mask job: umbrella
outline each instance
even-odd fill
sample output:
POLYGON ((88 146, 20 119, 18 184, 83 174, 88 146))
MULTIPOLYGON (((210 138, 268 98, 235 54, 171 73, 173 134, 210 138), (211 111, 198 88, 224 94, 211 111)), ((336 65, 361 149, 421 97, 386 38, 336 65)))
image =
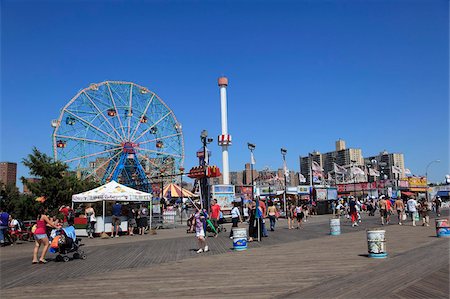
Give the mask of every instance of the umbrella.
POLYGON ((164 187, 163 192, 163 196, 168 198, 169 197, 173 198, 190 197, 196 197, 198 196, 189 191, 175 184, 172 183, 164 187))

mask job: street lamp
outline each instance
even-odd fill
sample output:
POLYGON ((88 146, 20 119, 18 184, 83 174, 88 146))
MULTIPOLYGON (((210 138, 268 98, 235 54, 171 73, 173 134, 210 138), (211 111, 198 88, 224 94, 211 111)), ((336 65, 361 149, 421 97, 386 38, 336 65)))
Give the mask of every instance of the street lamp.
POLYGON ((428 168, 429 168, 431 164, 435 163, 439 163, 441 161, 439 160, 434 160, 430 162, 429 162, 426 168, 425 177, 426 175, 426 199, 428 203, 429 198, 428 197, 428 168))
POLYGON ((283 160, 283 164, 284 180, 284 197, 283 195, 284 203, 284 214, 287 215, 286 199, 287 185, 287 178, 286 169, 287 171, 286 162, 286 157, 287 151, 285 148, 281 148, 281 152, 283 160))
MULTIPOLYGON (((207 150, 206 146, 213 141, 213 138, 209 138, 207 130, 202 130, 200 137, 203 147, 203 160, 200 164, 200 166, 204 166, 206 168, 209 164, 209 159, 207 150)), ((205 177, 201 179, 202 201, 201 199, 202 206, 202 210, 205 205, 206 207, 209 212, 209 204, 208 185, 208 181, 206 177, 205 177)))
POLYGON ((250 164, 251 172, 251 177, 252 193, 252 200, 254 200, 254 190, 253 173, 253 163, 254 165, 253 151, 255 150, 256 146, 255 144, 249 143, 247 143, 249 151, 250 149, 252 159, 250 164))

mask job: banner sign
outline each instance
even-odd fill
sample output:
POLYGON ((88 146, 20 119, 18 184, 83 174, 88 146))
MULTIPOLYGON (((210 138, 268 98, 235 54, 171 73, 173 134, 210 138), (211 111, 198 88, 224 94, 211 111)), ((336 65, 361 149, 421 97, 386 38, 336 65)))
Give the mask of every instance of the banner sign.
POLYGON ((308 186, 297 186, 297 193, 300 194, 310 194, 310 187, 308 186))
MULTIPOLYGON (((337 191, 341 193, 343 192, 358 191, 365 191, 373 189, 377 189, 377 185, 376 182, 372 182, 368 183, 364 183, 348 184, 338 184, 337 187, 337 191)), ((383 188, 384 187, 384 183, 383 182, 383 187, 378 186, 379 188, 383 188)))
POLYGON ((221 206, 222 210, 231 210, 233 207, 233 202, 235 199, 235 192, 234 185, 213 185, 212 188, 212 199, 215 199, 220 206, 221 206))
POLYGON ((425 187, 427 186, 426 177, 408 177, 409 187, 425 187))
POLYGON ((328 189, 327 190, 327 200, 336 200, 338 197, 337 189, 335 188, 330 188, 328 189))
POLYGON ((316 191, 316 199, 319 201, 323 201, 327 199, 327 189, 315 189, 316 191))

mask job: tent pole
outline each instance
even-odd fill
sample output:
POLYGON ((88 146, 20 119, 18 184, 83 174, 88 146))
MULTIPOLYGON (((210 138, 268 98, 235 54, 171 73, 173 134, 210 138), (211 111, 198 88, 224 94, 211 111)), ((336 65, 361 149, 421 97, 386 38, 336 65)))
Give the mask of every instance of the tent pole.
POLYGON ((107 232, 105 230, 105 224, 106 226, 105 221, 105 202, 103 199, 103 211, 102 215, 103 219, 103 232, 107 232))
POLYGON ((150 217, 149 228, 150 232, 152 229, 152 222, 153 206, 153 201, 151 197, 150 204, 150 209, 149 213, 150 217))

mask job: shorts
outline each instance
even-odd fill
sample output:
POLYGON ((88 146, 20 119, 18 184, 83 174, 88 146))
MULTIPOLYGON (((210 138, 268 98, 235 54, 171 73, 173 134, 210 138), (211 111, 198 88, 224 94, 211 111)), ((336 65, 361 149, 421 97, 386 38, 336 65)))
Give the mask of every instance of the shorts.
POLYGON ((302 211, 301 213, 297 213, 297 217, 296 215, 297 221, 301 221, 304 217, 304 213, 302 211))
POLYGON ((34 237, 36 241, 46 238, 48 238, 47 234, 34 234, 34 237))
POLYGON ((135 227, 137 226, 136 221, 133 217, 132 219, 129 219, 128 222, 128 226, 131 227, 135 227))
POLYGON ((199 230, 196 230, 196 237, 198 238, 203 237, 203 238, 205 237, 205 233, 203 229, 199 230))
POLYGON ((387 217, 387 211, 384 209, 380 209, 380 216, 383 217, 387 217))
POLYGON ((147 227, 148 225, 147 217, 142 217, 138 219, 138 227, 141 228, 147 227))
POLYGON ((118 227, 121 223, 121 221, 120 217, 116 216, 113 215, 112 218, 112 225, 114 226, 118 225, 118 227))

